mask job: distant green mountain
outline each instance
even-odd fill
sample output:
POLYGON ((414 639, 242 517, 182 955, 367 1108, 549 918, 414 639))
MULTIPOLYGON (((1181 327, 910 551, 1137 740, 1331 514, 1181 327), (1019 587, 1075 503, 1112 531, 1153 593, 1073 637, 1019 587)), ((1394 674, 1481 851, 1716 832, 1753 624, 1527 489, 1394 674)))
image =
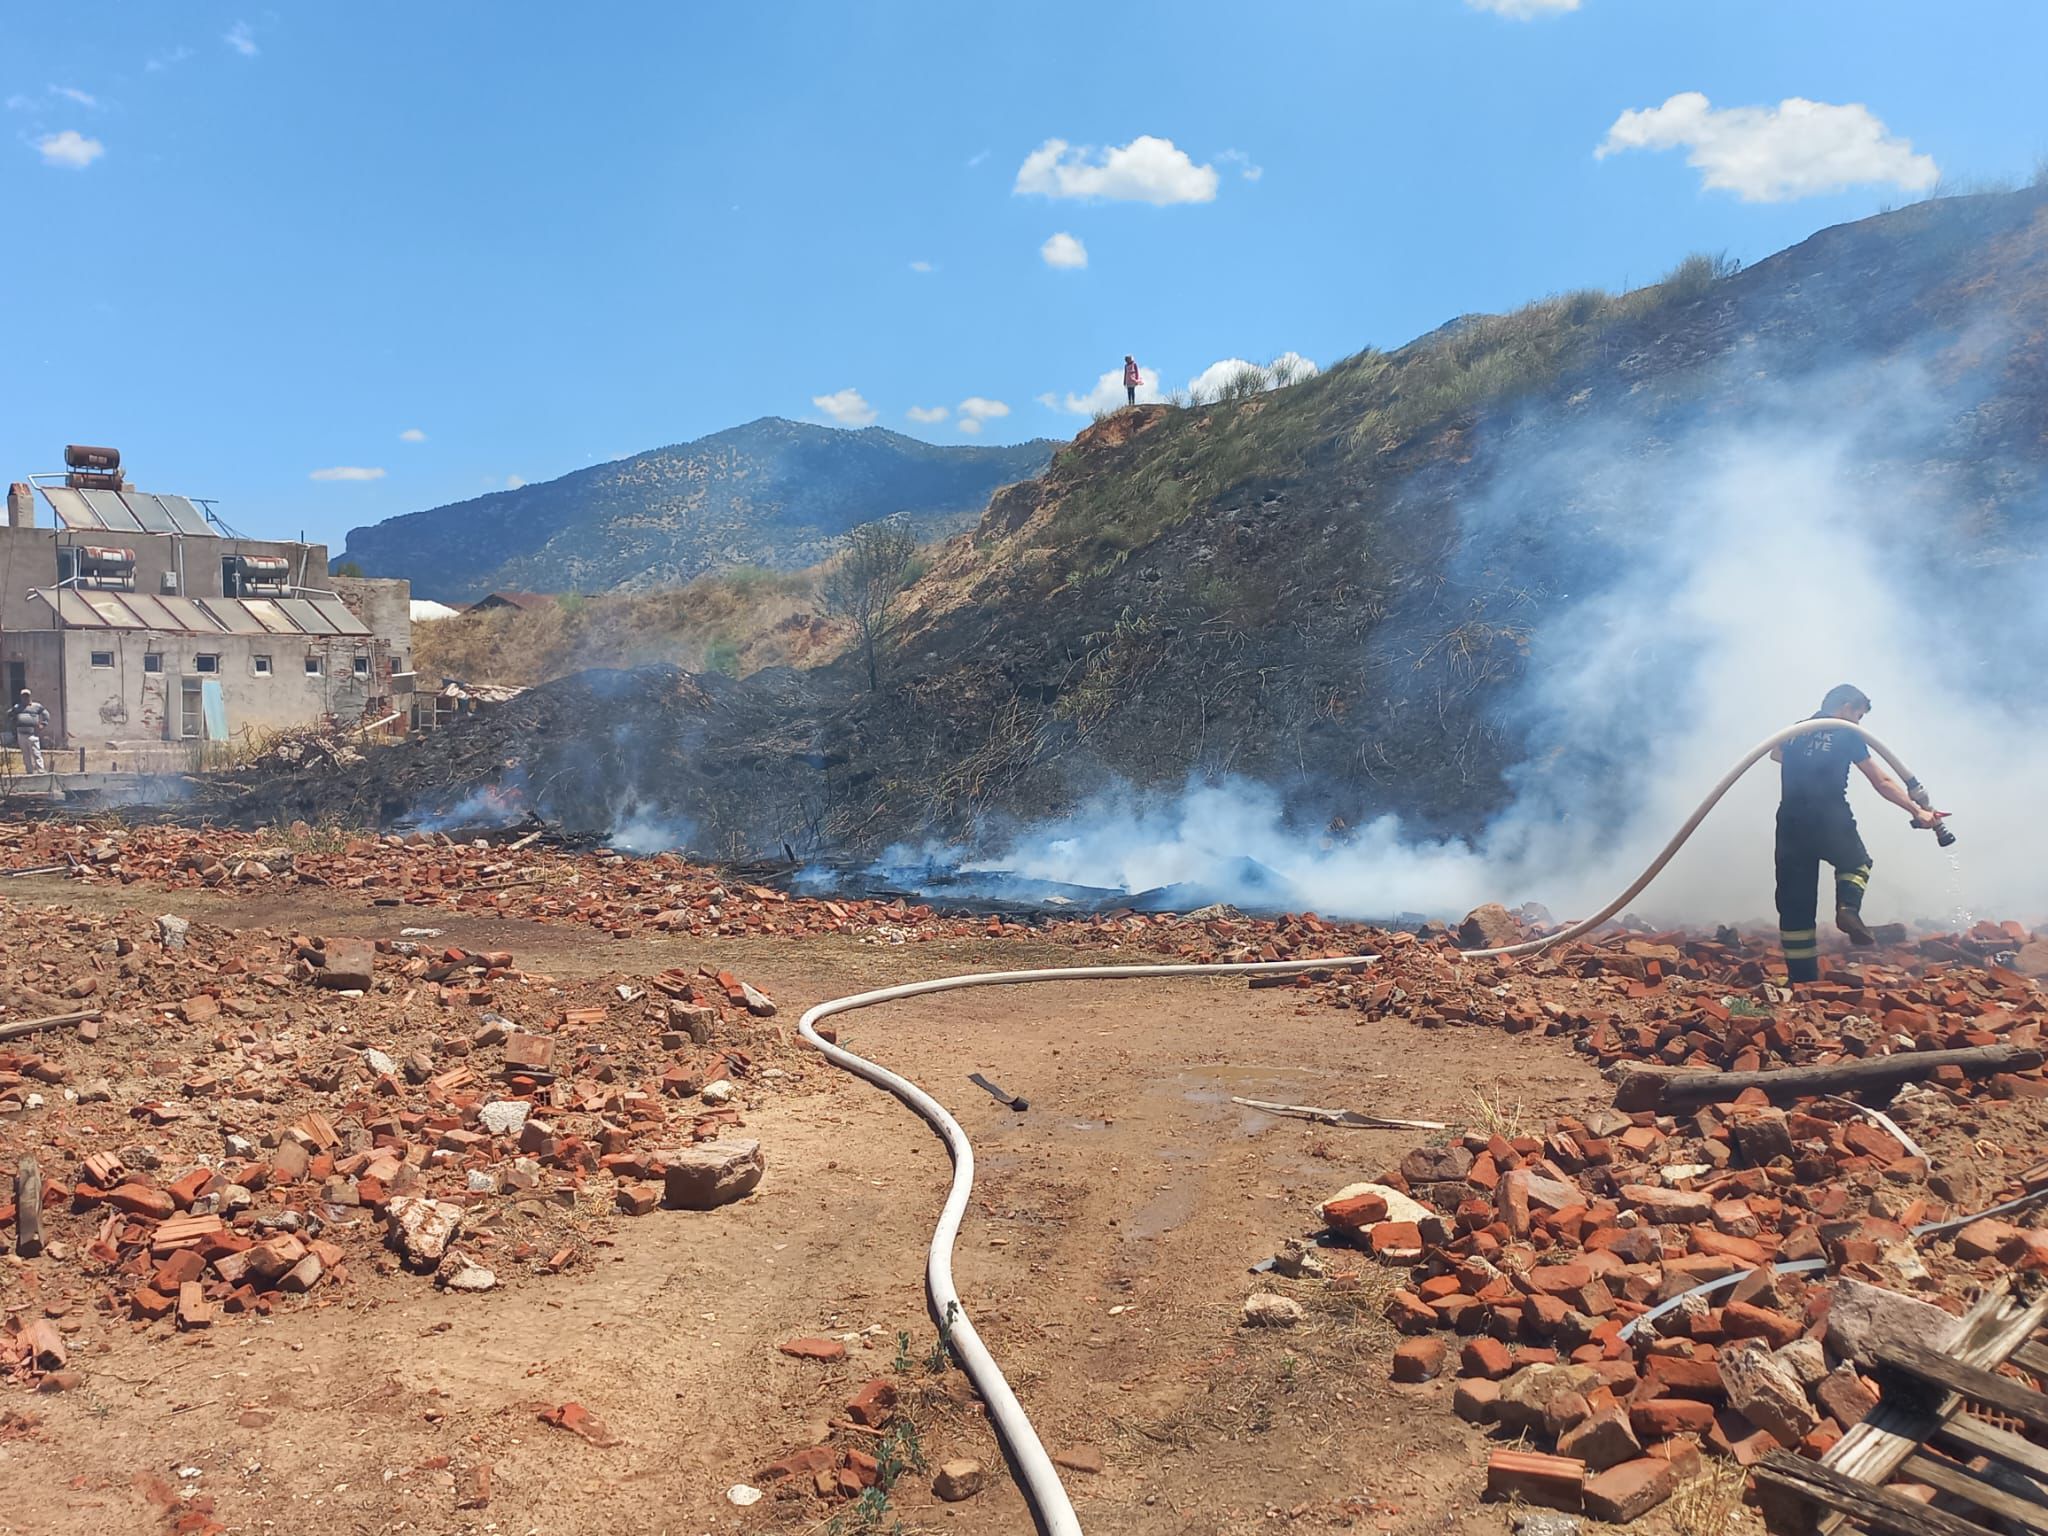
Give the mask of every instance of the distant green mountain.
POLYGON ((334 563, 352 562, 368 575, 408 577, 417 596, 461 602, 494 591, 632 591, 678 585, 709 571, 743 564, 786 570, 815 564, 853 525, 906 512, 923 537, 936 537, 972 526, 995 489, 1037 475, 1057 446, 1043 439, 1012 446, 937 446, 879 428, 851 431, 764 417, 747 425, 532 484, 353 528, 334 563))

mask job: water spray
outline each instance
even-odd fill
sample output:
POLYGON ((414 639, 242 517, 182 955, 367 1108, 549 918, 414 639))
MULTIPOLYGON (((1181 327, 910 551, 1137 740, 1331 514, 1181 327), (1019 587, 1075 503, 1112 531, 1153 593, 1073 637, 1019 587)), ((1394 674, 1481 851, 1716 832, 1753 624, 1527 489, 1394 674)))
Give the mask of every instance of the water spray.
MULTIPOLYGON (((1377 962, 1374 954, 1274 962, 1097 966, 974 973, 902 984, 820 1002, 800 1016, 799 1035, 833 1064, 888 1090, 927 1121, 944 1141, 953 1163, 952 1182, 929 1247, 926 1276, 930 1305, 948 1331, 954 1354, 987 1406, 989 1416, 1017 1470, 1021 1492, 1047 1536, 1083 1536, 1079 1518, 1051 1460, 1016 1395, 979 1336, 959 1298, 952 1274, 952 1253, 973 1188, 975 1156, 964 1130, 943 1105, 907 1078, 825 1039, 815 1027, 826 1018, 879 1004, 960 989, 1051 982, 1184 979, 1289 974, 1363 967, 1377 962)), ((1741 776, 1781 744, 1818 731, 1846 730, 1857 734, 1902 777, 1917 805, 1929 810, 1923 786, 1893 751, 1859 723, 1830 718, 1801 721, 1771 735, 1740 759, 1712 789, 1639 878, 1601 910, 1550 935, 1515 945, 1457 952, 1459 959, 1506 958, 1535 953, 1581 936, 1602 925, 1649 885, 1741 776)), ((1933 828, 1943 848, 1955 841, 1937 813, 1933 828)))

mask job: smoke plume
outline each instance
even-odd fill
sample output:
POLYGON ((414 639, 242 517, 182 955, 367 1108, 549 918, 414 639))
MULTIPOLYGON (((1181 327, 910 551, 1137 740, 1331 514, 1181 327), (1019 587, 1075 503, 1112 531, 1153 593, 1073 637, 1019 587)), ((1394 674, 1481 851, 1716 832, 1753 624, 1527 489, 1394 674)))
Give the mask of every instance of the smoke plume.
MULTIPOLYGON (((1601 906, 1634 878, 1736 757, 1773 730, 1813 713, 1830 685, 1853 681, 1876 701, 1867 724, 1920 775, 1961 836, 1953 859, 1853 773, 1849 794, 1875 862, 1867 908, 1873 920, 2048 916, 2048 826, 2034 809, 2048 738, 2037 679, 2048 652, 2048 604, 2042 603, 2044 504, 2037 462, 2002 446, 1988 381, 2002 372, 1996 340, 1973 336, 1927 358, 1783 373, 1756 350, 1732 358, 1716 378, 1686 381, 1684 397, 1635 402, 1625 387, 1512 420, 1481 449, 1482 491, 1455 506, 1462 538, 1449 578, 1527 616, 1528 667, 1500 709, 1526 747, 1506 805, 1472 841, 1419 840, 1388 815, 1335 839, 1292 822, 1280 793, 1243 781, 1192 785, 1176 798, 1119 791, 1019 837, 988 862, 1044 878, 1133 889, 1212 877, 1235 858, 1253 858, 1291 880, 1306 905, 1331 915, 1456 914, 1483 901, 1540 902, 1561 917, 1601 906)), ((1776 770, 1766 761, 1737 786, 1634 910, 1669 923, 1770 920, 1776 770)))

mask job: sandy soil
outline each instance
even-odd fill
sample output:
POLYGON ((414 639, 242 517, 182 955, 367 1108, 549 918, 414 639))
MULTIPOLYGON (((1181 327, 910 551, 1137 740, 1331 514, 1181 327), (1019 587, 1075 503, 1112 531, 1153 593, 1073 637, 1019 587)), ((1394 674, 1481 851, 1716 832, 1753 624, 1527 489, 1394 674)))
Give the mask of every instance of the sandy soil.
MULTIPOLYGON (((769 1172, 758 1195, 716 1214, 664 1212, 611 1223, 586 1264, 478 1297, 440 1293, 414 1279, 363 1274, 319 1305, 192 1335, 96 1323, 80 1389, 6 1403, 35 1423, 0 1428, 0 1532, 168 1529, 208 1498, 218 1524, 236 1532, 792 1532, 829 1529, 830 1508, 777 1493, 739 1510, 725 1496, 776 1456, 814 1441, 869 1376, 901 1382, 927 1460, 976 1455, 990 1467, 990 1488, 962 1505, 937 1504, 922 1477, 904 1476, 878 1525, 842 1513, 837 1530, 1028 1531, 1031 1523, 963 1377, 926 1370, 937 1334, 922 1297, 923 1251, 948 1178, 944 1149, 907 1109, 802 1051, 779 1089, 749 1096, 748 1127, 766 1146, 769 1172), (792 1336, 867 1332, 845 1364, 808 1364, 776 1352, 792 1336), (538 1410, 574 1400, 604 1420, 614 1444, 599 1446, 537 1420, 538 1410), (467 1509, 482 1463, 490 1465, 489 1505, 467 1509)), ((957 994, 843 1020, 846 1044, 906 1070, 948 1102, 975 1139, 982 1172, 956 1264, 962 1296, 1051 1449, 1099 1449, 1105 1470, 1066 1479, 1091 1532, 1219 1533, 1293 1524, 1398 1532, 1497 1531, 1503 1517, 1476 1504, 1487 1439, 1449 1413, 1450 1379, 1414 1388, 1389 1384, 1380 1303, 1390 1282, 1361 1257, 1356 1289, 1278 1285, 1310 1309, 1302 1328, 1257 1332, 1239 1326, 1252 1264, 1315 1225, 1314 1204, 1346 1181, 1378 1174, 1418 1139, 1413 1133, 1337 1131, 1240 1109, 1231 1094, 1474 1123, 1476 1101, 1533 1118, 1604 1101, 1594 1070, 1556 1041, 1485 1030, 1358 1022, 1238 984, 1140 982, 957 994), (976 1070, 1032 1101, 1014 1114, 964 1080, 976 1070)), ((280 902, 15 881, 13 898, 167 911, 227 924, 377 934, 424 920, 467 948, 513 948, 523 964, 569 977, 717 961, 769 987, 785 1006, 891 981, 982 968, 1086 962, 1074 949, 964 941, 888 947, 836 939, 742 942, 602 941, 580 930, 291 898, 280 902)), ((8 1305, 35 1305, 33 1279, 13 1260, 8 1305)))

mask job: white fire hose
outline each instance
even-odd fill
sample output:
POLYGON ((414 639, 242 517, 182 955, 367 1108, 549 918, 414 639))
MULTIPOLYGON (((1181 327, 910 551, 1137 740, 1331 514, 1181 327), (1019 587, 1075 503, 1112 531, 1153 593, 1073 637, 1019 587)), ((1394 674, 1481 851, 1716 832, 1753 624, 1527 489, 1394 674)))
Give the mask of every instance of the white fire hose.
MULTIPOLYGON (((803 1013, 798 1026, 801 1037, 834 1064, 891 1092, 924 1118, 944 1141, 953 1162, 952 1182, 930 1244, 927 1266, 928 1296, 950 1348, 986 1404, 990 1416, 1019 1473, 1021 1490, 1047 1536, 1083 1536, 1078 1516, 1038 1435, 960 1302, 952 1274, 953 1250, 974 1182, 974 1151, 963 1129, 943 1105, 911 1081, 822 1037, 815 1025, 835 1015, 890 1002, 964 988, 1054 982, 1276 975, 1371 965, 1379 957, 1365 954, 1317 959, 1243 963, 1091 966, 975 973, 902 984, 824 1001, 803 1013)), ((1859 724, 1831 718, 1803 721, 1772 734, 1737 762, 1720 780, 1637 880, 1598 912, 1550 936, 1514 945, 1460 952, 1467 959, 1526 955, 1575 938, 1598 927, 1646 888, 1743 773, 1781 744, 1814 731, 1839 730, 1857 733, 1898 772, 1918 800, 1918 782, 1895 753, 1859 724)))

